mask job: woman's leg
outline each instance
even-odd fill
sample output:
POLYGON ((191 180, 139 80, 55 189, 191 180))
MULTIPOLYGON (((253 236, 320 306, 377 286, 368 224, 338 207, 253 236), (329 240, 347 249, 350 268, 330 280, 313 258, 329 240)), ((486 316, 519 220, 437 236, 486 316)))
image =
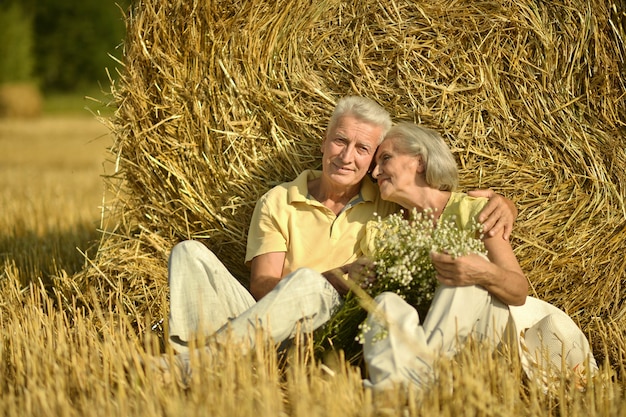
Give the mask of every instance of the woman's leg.
POLYGON ((426 337, 416 310, 395 293, 385 292, 376 297, 377 308, 374 313, 369 314, 364 326, 363 352, 369 379, 365 385, 378 389, 390 388, 397 384, 403 384, 410 382, 420 385, 432 376, 432 364, 434 360, 434 351, 426 344, 426 337))
POLYGON ((483 288, 479 286, 449 287, 441 284, 437 289, 433 301, 423 324, 428 345, 442 353, 455 353, 470 335, 476 340, 491 342, 494 347, 500 342, 509 319, 509 310, 507 306, 492 296, 483 288))
POLYGON ((383 387, 398 383, 413 383, 419 385, 433 377, 432 370, 435 359, 443 354, 454 354, 470 336, 483 341, 488 340, 495 346, 499 343, 505 331, 509 317, 508 307, 494 298, 485 290, 478 286, 464 287, 450 287, 440 286, 437 290, 427 317, 422 325, 416 310, 397 295, 392 293, 384 293, 376 297, 378 308, 375 313, 368 316, 363 350, 371 384, 375 387, 383 387))

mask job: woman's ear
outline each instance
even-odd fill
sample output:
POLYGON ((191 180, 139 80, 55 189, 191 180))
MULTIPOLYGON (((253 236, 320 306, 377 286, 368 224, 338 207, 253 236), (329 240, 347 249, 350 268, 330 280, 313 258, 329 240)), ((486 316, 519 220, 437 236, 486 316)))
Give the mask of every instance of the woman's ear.
POLYGON ((416 158, 417 163, 416 168, 417 173, 421 174, 425 172, 425 166, 424 159, 422 155, 417 155, 416 158))

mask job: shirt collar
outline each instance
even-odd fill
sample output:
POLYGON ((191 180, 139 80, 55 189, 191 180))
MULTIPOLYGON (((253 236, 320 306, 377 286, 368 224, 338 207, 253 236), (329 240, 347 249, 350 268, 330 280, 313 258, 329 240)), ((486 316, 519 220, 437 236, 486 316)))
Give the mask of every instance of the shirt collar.
POLYGON ((360 193, 364 201, 368 201, 372 202, 376 200, 379 192, 378 190, 378 186, 373 183, 369 175, 366 175, 362 182, 360 193))
MULTIPOLYGON (((317 170, 304 170, 298 177, 288 184, 288 203, 290 204, 294 202, 306 202, 308 198, 308 182, 314 179, 321 177, 323 171, 317 170)), ((377 186, 373 183, 369 176, 366 175, 361 184, 361 188, 359 194, 354 198, 359 198, 365 201, 371 202, 375 201, 378 194, 377 186)))

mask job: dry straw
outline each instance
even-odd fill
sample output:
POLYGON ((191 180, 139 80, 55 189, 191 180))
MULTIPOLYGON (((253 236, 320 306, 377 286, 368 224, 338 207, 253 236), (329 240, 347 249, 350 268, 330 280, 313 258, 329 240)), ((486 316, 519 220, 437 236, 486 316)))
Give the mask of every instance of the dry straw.
POLYGON ((121 77, 112 89, 116 113, 108 122, 116 139, 112 151, 117 169, 107 181, 118 194, 104 218, 102 242, 92 265, 72 280, 59 283, 67 289, 95 287, 95 302, 105 305, 114 301, 142 327, 141 316, 162 317, 167 314, 167 258, 172 245, 184 239, 200 239, 220 257, 235 275, 245 283, 248 271, 243 264, 248 224, 256 199, 275 184, 295 177, 302 169, 319 167, 319 148, 327 120, 337 98, 353 93, 375 98, 397 119, 411 119, 444 133, 462 166, 462 185, 467 189, 491 187, 515 201, 520 212, 513 239, 514 247, 536 295, 566 310, 590 337, 598 358, 624 370, 626 314, 626 143, 626 31, 625 2, 592 0, 428 1, 363 0, 359 2, 287 0, 139 0, 128 17, 121 77))

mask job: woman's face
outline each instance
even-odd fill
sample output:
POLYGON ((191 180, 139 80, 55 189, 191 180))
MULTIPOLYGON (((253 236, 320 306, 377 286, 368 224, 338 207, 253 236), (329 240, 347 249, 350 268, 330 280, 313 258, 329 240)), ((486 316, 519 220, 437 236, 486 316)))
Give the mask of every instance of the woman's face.
POLYGON ((378 148, 375 159, 376 165, 372 173, 373 177, 377 180, 381 196, 385 200, 398 202, 402 195, 409 192, 417 183, 418 174, 423 172, 421 156, 409 155, 400 152, 397 147, 397 141, 394 137, 384 140, 378 148))

